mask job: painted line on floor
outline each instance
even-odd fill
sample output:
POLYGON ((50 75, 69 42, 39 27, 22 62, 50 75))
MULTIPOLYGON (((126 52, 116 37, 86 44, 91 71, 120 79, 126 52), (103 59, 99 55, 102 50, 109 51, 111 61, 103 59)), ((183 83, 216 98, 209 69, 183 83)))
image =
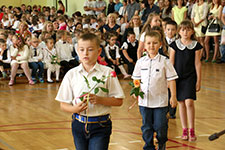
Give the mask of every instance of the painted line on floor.
POLYGON ((1 143, 6 146, 9 150, 15 150, 15 148, 14 148, 10 145, 8 144, 4 141, 0 139, 0 143, 1 143))
POLYGON ((221 93, 225 93, 225 91, 217 89, 204 86, 201 86, 202 89, 212 91, 221 93))
POLYGON ((109 145, 118 145, 118 143, 109 143, 109 145))
POLYGON ((135 140, 133 141, 128 141, 128 143, 141 143, 141 140, 135 140))

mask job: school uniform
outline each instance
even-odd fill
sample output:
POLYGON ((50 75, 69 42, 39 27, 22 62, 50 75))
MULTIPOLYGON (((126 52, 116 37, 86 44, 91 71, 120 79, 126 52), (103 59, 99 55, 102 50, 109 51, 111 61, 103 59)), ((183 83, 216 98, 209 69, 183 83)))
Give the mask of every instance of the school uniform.
POLYGON ((66 42, 61 41, 63 40, 58 40, 60 41, 57 41, 55 45, 56 49, 58 55, 60 60, 60 64, 63 68, 64 73, 65 73, 72 68, 78 65, 78 63, 72 55, 73 49, 73 45, 66 42))
POLYGON ((183 45, 180 39, 177 39, 177 40, 171 43, 170 46, 171 48, 175 50, 175 59, 174 66, 176 70, 179 77, 180 78, 176 80, 177 94, 177 100, 180 101, 187 99, 191 99, 196 100, 196 88, 197 76, 195 66, 195 53, 197 50, 201 50, 203 48, 199 42, 195 41, 193 41, 188 45, 187 46, 183 45))
MULTIPOLYGON (((2 57, 1 55, 0 57, 0 66, 3 66, 3 68, 10 68, 10 66, 11 58, 10 53, 8 49, 4 50, 2 57)), ((0 52, 1 54, 1 50, 0 48, 0 52)))
POLYGON ((172 64, 169 59, 164 56, 157 54, 154 58, 150 58, 148 55, 141 58, 137 61, 132 77, 135 80, 141 80, 141 89, 144 93, 144 98, 139 97, 138 101, 140 112, 142 116, 143 122, 142 128, 143 136, 145 143, 144 149, 154 149, 153 139, 154 131, 157 133, 157 137, 159 145, 164 145, 168 139, 167 137, 168 121, 166 116, 168 111, 168 93, 167 82, 173 80, 177 79, 178 77, 174 68, 172 64))
POLYGON ((131 64, 124 56, 124 61, 128 66, 128 74, 132 74, 134 69, 135 64, 137 60, 137 56, 138 42, 136 39, 135 42, 131 43, 127 38, 127 41, 123 43, 123 44, 121 48, 122 50, 127 52, 129 57, 134 60, 133 61, 131 64))
MULTIPOLYGON (((78 114, 73 114, 72 129, 74 140, 75 145, 77 149, 88 149, 88 147, 92 147, 92 148, 101 150, 102 149, 108 149, 109 140, 112 128, 111 121, 109 117, 111 110, 111 106, 107 106, 99 104, 94 104, 88 103, 88 122, 87 119, 87 111, 83 111, 78 114), (86 133, 84 129, 87 121, 87 128, 90 133, 86 133)), ((97 62, 94 67, 88 72, 85 71, 82 64, 68 71, 63 80, 58 91, 58 93, 55 99, 60 102, 66 103, 70 104, 75 105, 81 101, 79 97, 81 96, 83 92, 86 92, 90 90, 87 86, 85 80, 84 75, 90 83, 90 87, 94 87, 95 83, 92 79, 93 75, 100 79, 103 75, 106 76, 110 75, 110 72, 114 70, 106 66, 100 65, 97 62)), ((96 94, 102 97, 106 97, 125 98, 124 94, 117 77, 115 78, 110 77, 106 79, 105 84, 100 83, 99 87, 100 86, 108 89, 110 91, 107 93, 100 91, 96 94)), ((90 92, 94 94, 94 91, 90 92)))
POLYGON ((42 49, 38 47, 34 48, 32 45, 30 48, 30 57, 28 61, 29 62, 29 66, 32 70, 31 74, 33 82, 35 80, 37 73, 38 75, 38 78, 43 80, 42 77, 43 79, 44 65, 42 61, 43 59, 43 53, 42 49), (38 73, 37 72, 38 69, 38 73))

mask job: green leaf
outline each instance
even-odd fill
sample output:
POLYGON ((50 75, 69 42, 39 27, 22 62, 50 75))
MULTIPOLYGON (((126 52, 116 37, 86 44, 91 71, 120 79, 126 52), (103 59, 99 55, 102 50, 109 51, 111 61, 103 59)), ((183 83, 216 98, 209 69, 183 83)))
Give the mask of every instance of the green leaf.
POLYGON ((144 92, 140 92, 139 94, 142 99, 144 98, 144 92))
POLYGON ((131 80, 129 83, 130 86, 134 87, 134 84, 131 80))
POLYGON ((105 81, 101 80, 99 81, 103 84, 105 84, 105 81))
POLYGON ((99 83, 102 81, 99 79, 97 79, 96 82, 99 83))
POLYGON ((91 88, 89 82, 85 76, 83 75, 84 78, 88 88, 90 89, 91 88))
POLYGON ((133 87, 130 92, 130 95, 133 95, 135 93, 135 89, 133 87))
POLYGON ((93 81, 97 81, 97 79, 95 76, 93 77, 92 78, 93 81))
POLYGON ((99 91, 99 88, 95 88, 94 92, 96 95, 99 91))
POLYGON ((110 91, 108 89, 101 87, 99 88, 104 92, 108 93, 110 91))
POLYGON ((85 97, 81 95, 83 95, 88 93, 89 92, 84 92, 80 95, 83 97, 80 97, 80 99, 82 102, 84 98, 85 97))

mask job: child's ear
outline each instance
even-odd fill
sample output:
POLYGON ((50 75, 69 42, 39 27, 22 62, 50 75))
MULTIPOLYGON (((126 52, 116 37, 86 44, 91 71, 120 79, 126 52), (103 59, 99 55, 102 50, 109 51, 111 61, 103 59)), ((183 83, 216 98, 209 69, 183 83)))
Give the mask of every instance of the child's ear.
POLYGON ((99 57, 102 51, 102 48, 100 47, 99 46, 98 53, 98 55, 99 57))

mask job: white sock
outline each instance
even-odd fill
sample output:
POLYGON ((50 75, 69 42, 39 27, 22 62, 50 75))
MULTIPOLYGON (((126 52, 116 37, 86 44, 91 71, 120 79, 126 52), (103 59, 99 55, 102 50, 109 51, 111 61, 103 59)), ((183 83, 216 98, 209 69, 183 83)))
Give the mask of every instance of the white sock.
POLYGON ((125 69, 121 64, 119 67, 118 65, 118 67, 123 75, 125 76, 128 75, 125 69))

